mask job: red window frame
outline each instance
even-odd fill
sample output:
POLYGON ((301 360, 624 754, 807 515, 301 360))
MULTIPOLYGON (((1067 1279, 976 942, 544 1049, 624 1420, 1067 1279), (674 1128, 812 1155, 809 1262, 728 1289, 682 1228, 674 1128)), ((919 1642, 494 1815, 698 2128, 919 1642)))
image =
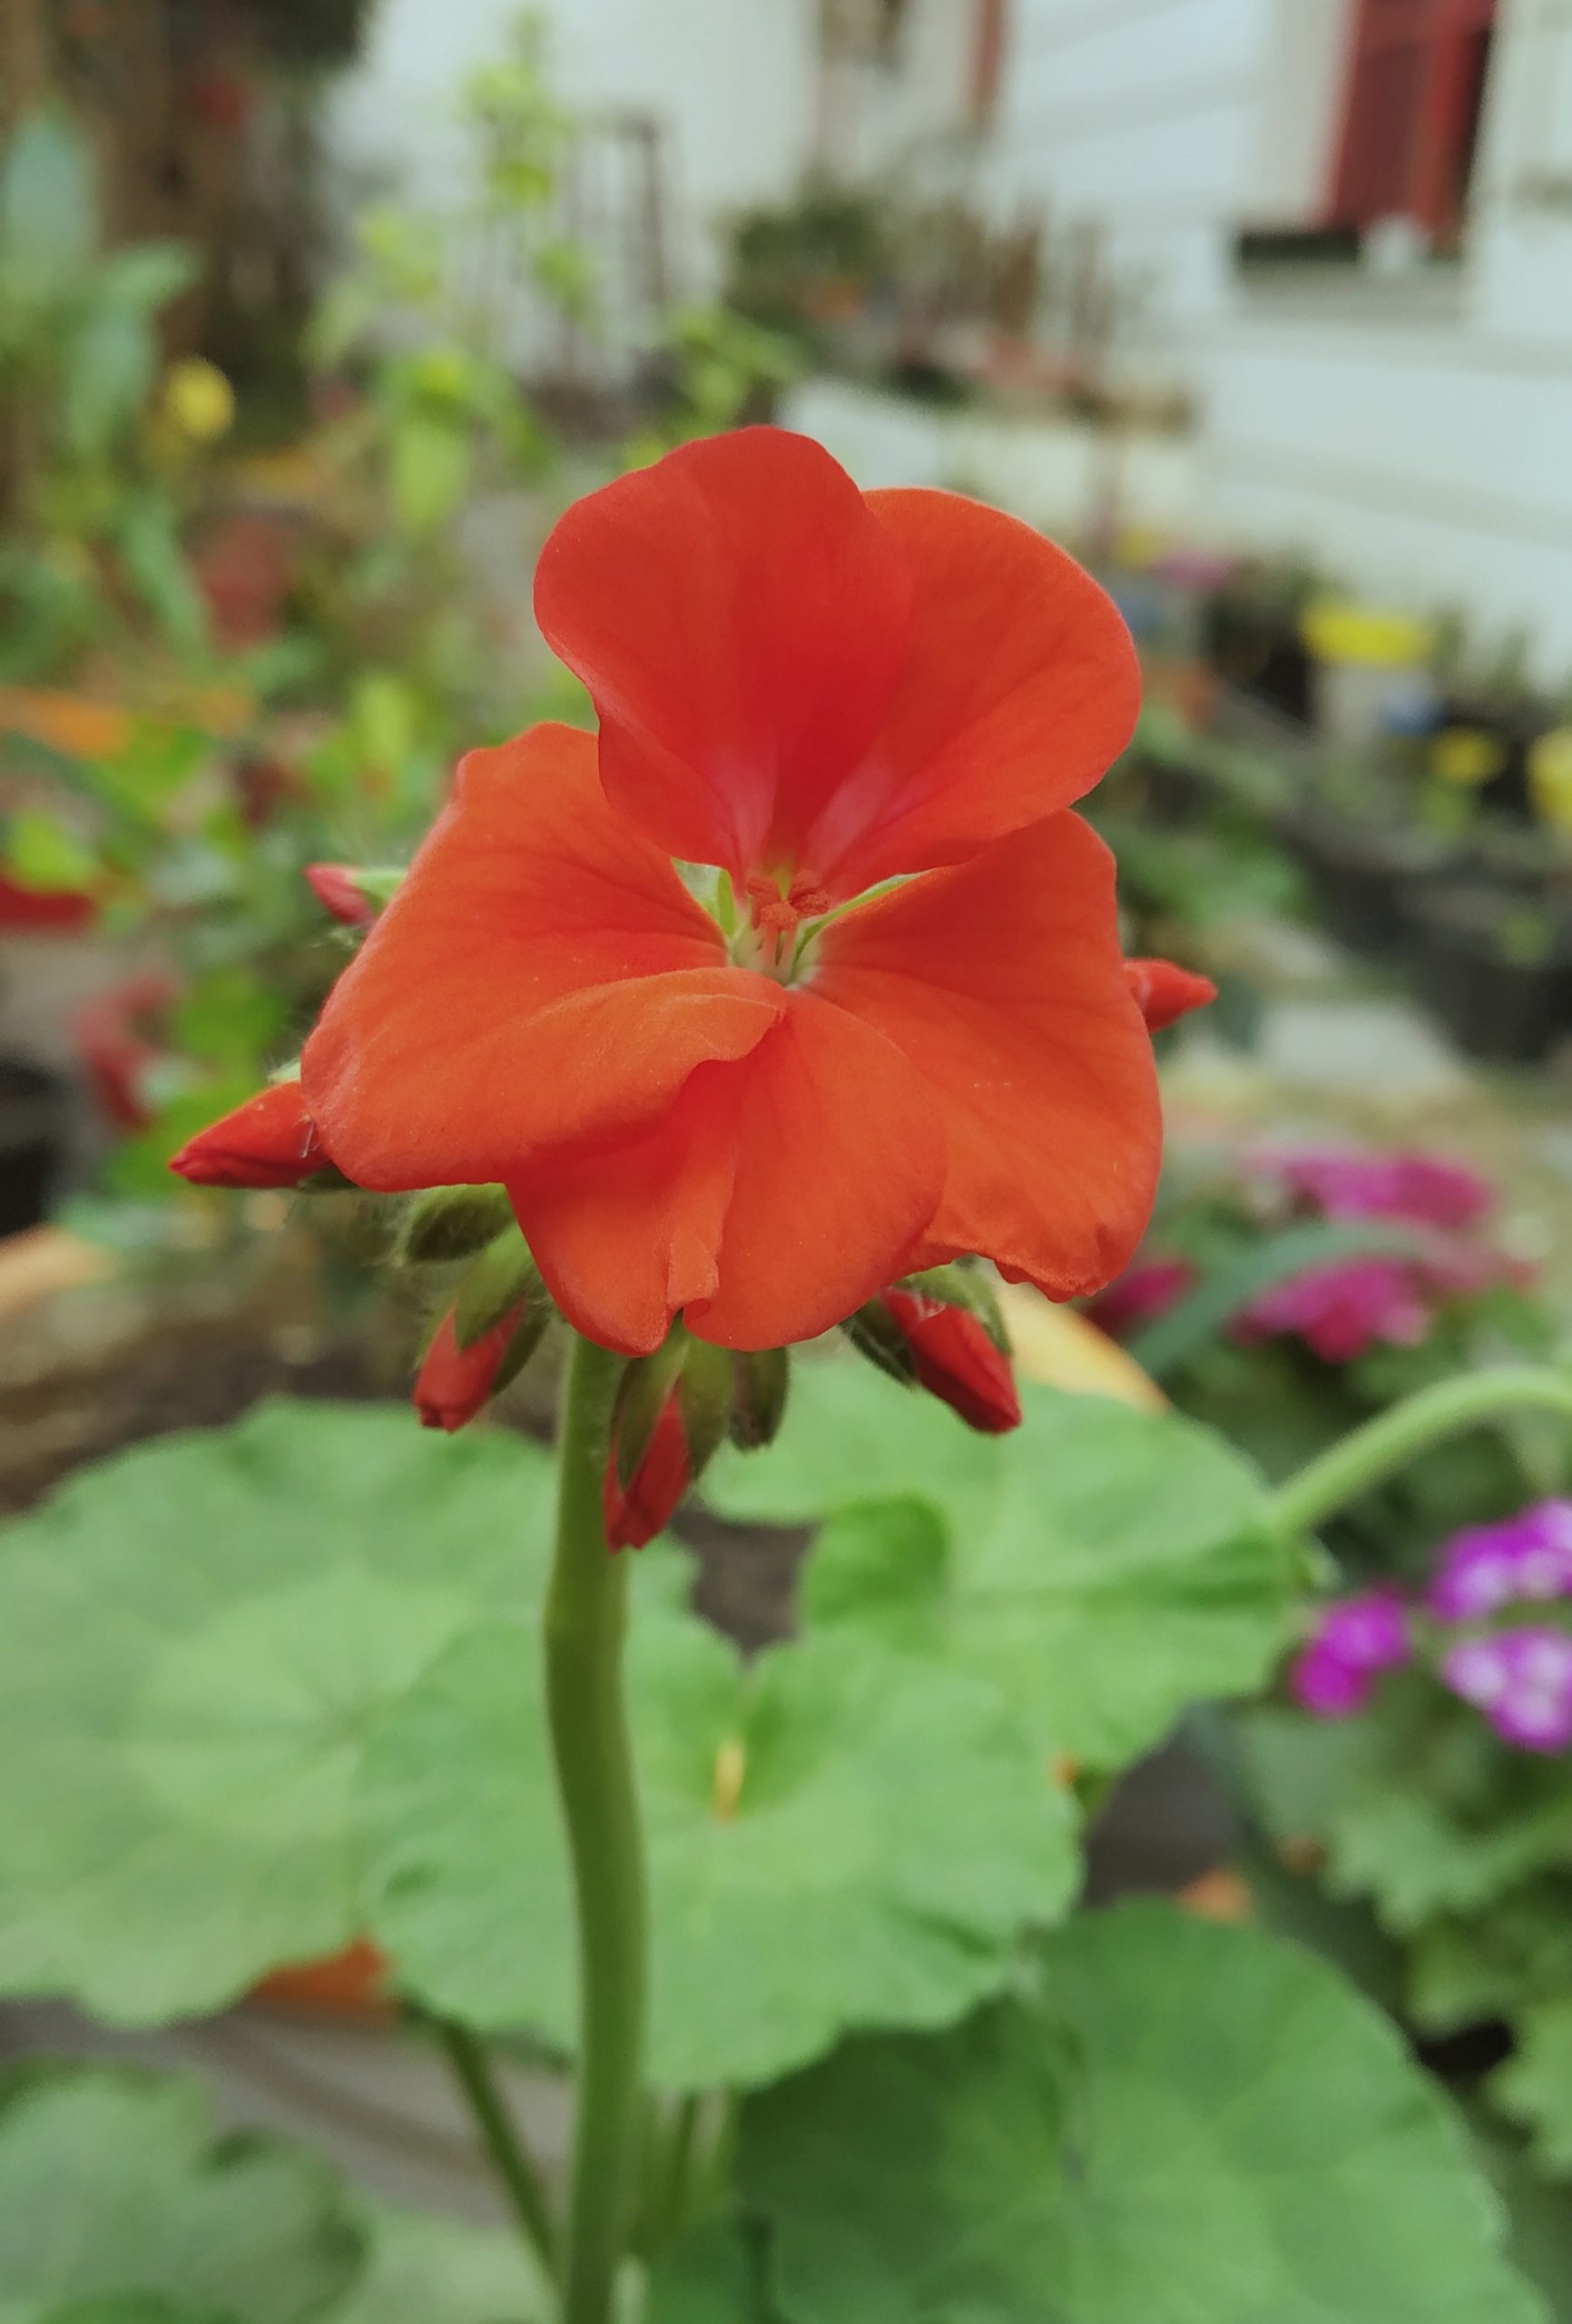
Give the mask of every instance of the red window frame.
POLYGON ((1357 0, 1351 29, 1342 114, 1328 204, 1329 223, 1363 228, 1386 216, 1407 216, 1443 243, 1454 237, 1461 222, 1497 0, 1357 0))

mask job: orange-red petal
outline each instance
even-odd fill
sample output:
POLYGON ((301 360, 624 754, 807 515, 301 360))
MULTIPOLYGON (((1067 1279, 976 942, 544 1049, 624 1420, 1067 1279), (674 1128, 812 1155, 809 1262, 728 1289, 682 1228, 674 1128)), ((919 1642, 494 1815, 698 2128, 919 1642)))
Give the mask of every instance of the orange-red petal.
POLYGON ((823 934, 814 990, 873 1026, 903 1049, 933 1093, 945 1126, 948 1169, 938 1211, 905 1261, 913 1267, 976 1250, 1060 1299, 1095 1291, 1122 1269, 1142 1233, 1154 1192, 1160 1146, 1160 1112, 1149 1037, 1126 984, 1115 926, 1112 857, 1079 818, 1066 813, 998 843, 964 865, 916 880, 847 913, 823 934))
POLYGON ((944 1177, 943 1142, 934 1105, 899 1049, 871 1029, 806 993, 791 992, 778 1025, 744 1059, 698 1069, 663 1124, 622 1147, 548 1158, 509 1184, 516 1213, 549 1289, 571 1323, 592 1338, 632 1354, 653 1349, 678 1312, 697 1336, 728 1347, 772 1347, 816 1335, 838 1322, 889 1281, 905 1250, 931 1217, 944 1177))
POLYGON ((610 810, 596 779, 594 739, 564 727, 541 727, 508 744, 468 755, 453 793, 397 893, 330 995, 302 1057, 302 1084, 313 1116, 344 1171, 375 1191, 508 1179, 535 1154, 577 1140, 624 1138, 662 1118, 697 1066, 745 1054, 779 1018, 783 998, 768 980, 726 965, 719 931, 683 889, 666 857, 610 810))
POLYGON ((545 640, 588 686, 601 720, 601 773, 609 799, 666 851, 681 859, 725 865, 739 876, 797 861, 801 839, 839 780, 857 765, 874 739, 904 651, 910 586, 902 556, 844 471, 811 439, 773 428, 749 428, 691 444, 580 500, 558 521, 537 562, 534 603, 545 640))
POLYGON ((805 843, 805 864, 832 896, 850 896, 889 876, 961 862, 986 844, 1066 808, 1093 786, 1128 742, 1139 706, 1139 672, 1128 630, 1110 598, 1074 560, 1023 522, 958 495, 917 488, 870 492, 867 501, 911 574, 914 590, 905 662, 874 745, 855 777, 833 793, 805 843))

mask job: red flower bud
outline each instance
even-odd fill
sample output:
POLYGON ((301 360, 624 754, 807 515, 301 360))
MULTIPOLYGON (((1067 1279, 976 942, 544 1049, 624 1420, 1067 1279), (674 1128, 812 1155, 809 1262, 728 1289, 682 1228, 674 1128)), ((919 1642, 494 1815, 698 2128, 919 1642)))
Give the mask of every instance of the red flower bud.
POLYGON ((1213 980, 1162 959, 1126 959, 1124 968, 1127 983, 1149 1031, 1155 1032, 1164 1029, 1184 1015, 1214 1000, 1218 990, 1213 980))
POLYGON ((306 1109, 298 1080, 271 1085, 201 1131, 170 1158, 169 1168, 192 1184, 236 1188, 287 1188, 295 1187, 330 1166, 315 1126, 306 1109))
POLYGON ((894 1285, 879 1295, 878 1303, 899 1335, 919 1384, 950 1406, 968 1425, 982 1433, 1001 1433, 1019 1425, 1022 1416, 1010 1362, 975 1312, 917 1289, 894 1285))
POLYGON ((415 1383, 412 1396, 422 1425, 453 1433, 474 1418, 490 1398, 524 1311, 523 1302, 465 1347, 459 1345, 455 1334, 455 1310, 449 1307, 440 1320, 415 1383))
POLYGON ((680 1379, 668 1389, 642 1452, 625 1482, 618 1477, 618 1448, 614 1433, 603 1482, 603 1515, 608 1548, 614 1551, 624 1548, 640 1549, 663 1531, 690 1486, 692 1476, 688 1435, 683 1414, 680 1379))
POLYGON ((316 898, 335 919, 349 926, 368 926, 376 917, 376 910, 357 884, 355 867, 347 864, 319 862, 304 866, 303 877, 316 898))

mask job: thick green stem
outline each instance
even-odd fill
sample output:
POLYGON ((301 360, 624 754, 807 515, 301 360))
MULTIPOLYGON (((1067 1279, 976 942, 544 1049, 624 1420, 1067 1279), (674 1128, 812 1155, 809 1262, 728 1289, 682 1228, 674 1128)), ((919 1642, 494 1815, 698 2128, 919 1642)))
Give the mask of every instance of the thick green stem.
POLYGON ((560 1475, 556 1548, 545 1614, 546 1699, 557 1777, 572 1863, 578 1926, 580 2034, 574 2149, 561 2275, 563 2324, 609 2324, 617 2270, 634 2223, 642 2121, 640 2090, 646 1977, 643 1849, 623 1687, 622 1653, 625 1624, 626 1561, 607 1551, 601 1512, 602 1487, 621 1359, 587 1341, 575 1342, 565 1385, 558 1451, 560 1475))
POLYGON ((1554 1411, 1572 1423, 1572 1377, 1545 1367, 1511 1366, 1469 1374, 1422 1389, 1361 1425, 1282 1483, 1272 1496, 1273 1515, 1284 1531, 1298 1533, 1312 1529, 1442 1439, 1526 1407, 1554 1411))
POLYGON ((483 2045, 468 2029, 451 2020, 439 2017, 428 2021, 446 2052, 469 2106, 485 2148, 503 2186, 527 2243, 550 2275, 555 2268, 555 2231, 544 2190, 496 2084, 483 2045))

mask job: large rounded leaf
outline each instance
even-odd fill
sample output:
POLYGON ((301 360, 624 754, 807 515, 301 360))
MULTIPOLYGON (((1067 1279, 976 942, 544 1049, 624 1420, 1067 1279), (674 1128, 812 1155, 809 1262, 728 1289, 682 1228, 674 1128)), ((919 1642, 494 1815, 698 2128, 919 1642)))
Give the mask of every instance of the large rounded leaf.
MULTIPOLYGON (((1184 1421, 1091 1398, 1040 1393, 1028 1398, 1022 1430, 991 1450, 995 1473, 973 1497, 957 1486, 953 1471, 932 1500, 947 1504, 945 1518, 914 1502, 882 1508, 848 1507, 820 1532, 803 1579, 803 1609, 811 1630, 850 1625, 992 1682, 1031 1725, 1041 1745, 1095 1768, 1115 1768, 1159 1739, 1188 1702, 1243 1692, 1263 1679, 1284 1644, 1291 1578, 1255 1476, 1219 1439, 1184 1421)), ((927 1495, 927 1476, 914 1461, 907 1489, 927 1495)))
POLYGON ((226 2324, 290 2324, 316 2317, 355 2278, 363 2261, 363 2238, 330 2171, 304 2153, 273 2139, 245 2135, 214 2142, 203 2093, 196 2083, 83 2068, 23 2081, 0 2104, 0 2324, 40 2324, 57 2310, 138 2299, 191 2319, 223 2318, 226 2324))
MULTIPOLYGON (((1002 1981, 1018 1930, 1063 1911, 1077 1877, 1070 1810, 997 1696, 959 1674, 930 1671, 855 1635, 777 1649, 745 1669, 729 1646, 693 1618, 645 1602, 629 1640, 632 1711, 647 1830, 653 1944, 652 2073, 659 2084, 684 2089, 761 2081, 819 2053, 855 2026, 948 2024, 1002 1981)), ((529 1632, 496 1625, 454 1646, 388 1720, 368 1759, 366 1807, 376 1891, 373 1926, 413 1991, 437 2008, 485 2026, 526 2028, 565 2049, 574 2025, 574 1951, 565 1867, 529 1632)), ((640 1595, 656 1598, 663 1561, 646 1555, 640 1595)))
POLYGON ((870 2038, 750 2103, 743 2125, 743 2187, 770 2226, 773 2299, 784 2324, 911 2324, 918 2318, 992 2324, 1546 2324, 1538 2299, 1500 2258, 1500 2207, 1470 2166, 1461 2129, 1386 2021, 1312 1957, 1248 1931, 1223 1929, 1148 1905, 1081 1918, 1046 1945, 1036 1994, 994 2005, 940 2039, 870 2038))
POLYGON ((0 1541, 0 1751, 14 1774, 0 1808, 0 1992, 70 1994, 111 2020, 149 2023, 222 2004, 269 1968, 346 1944, 365 1924, 350 1804, 367 1729, 449 1640, 491 1609, 516 1613, 538 1588, 544 1560, 526 1556, 530 1535, 544 1547, 551 1481, 545 1455, 510 1439, 431 1437, 401 1411, 274 1403, 231 1430, 167 1438, 88 1472, 0 1541))
MULTIPOLYGON (((749 1453, 724 1447, 704 1474, 702 1496, 717 1515, 740 1521, 788 1524, 814 1523, 850 1502, 916 1492, 958 1515, 971 1517, 996 1488, 1015 1441, 980 1435, 967 1428, 945 1405, 916 1388, 905 1387, 857 1356, 816 1353, 794 1358, 785 1422, 771 1447, 749 1453)), ((1043 1400, 1040 1392, 1027 1391, 1034 1413, 1043 1400)))

